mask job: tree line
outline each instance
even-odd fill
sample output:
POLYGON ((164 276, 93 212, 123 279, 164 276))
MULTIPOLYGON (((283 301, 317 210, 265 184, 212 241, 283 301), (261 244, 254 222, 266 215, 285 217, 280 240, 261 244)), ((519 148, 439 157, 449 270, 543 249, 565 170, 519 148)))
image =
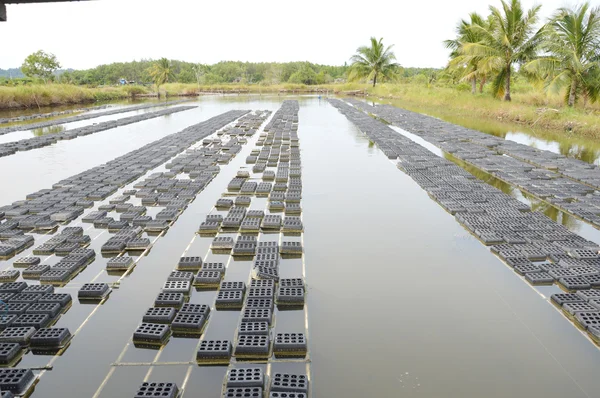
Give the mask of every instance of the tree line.
MULTIPOLYGON (((213 65, 199 64, 176 60, 169 60, 171 76, 170 82, 187 83, 195 83, 204 85, 230 83, 251 84, 265 83, 270 84, 290 83, 303 84, 320 84, 331 83, 344 78, 348 67, 344 66, 333 66, 314 64, 309 62, 263 63, 232 61, 223 61, 213 65)), ((77 70, 61 74, 61 80, 75 84, 98 85, 112 85, 117 83, 122 79, 143 84, 153 83, 152 70, 156 62, 165 62, 161 60, 145 60, 122 63, 115 63, 103 65, 87 70, 77 70)))
POLYGON ((589 1, 573 7, 564 7, 555 11, 550 18, 540 26, 539 15, 541 5, 535 6, 528 10, 524 9, 520 0, 501 0, 501 7, 489 6, 490 14, 486 17, 472 12, 467 19, 461 20, 456 29, 457 37, 445 41, 446 47, 451 50, 450 60, 446 72, 472 84, 472 93, 476 92, 478 81, 481 92, 486 82, 491 82, 493 94, 507 101, 511 101, 511 84, 513 76, 517 71, 530 80, 543 82, 547 90, 557 92, 565 91, 565 103, 573 107, 579 98, 592 102, 597 101, 600 91, 600 7, 591 7, 589 1))

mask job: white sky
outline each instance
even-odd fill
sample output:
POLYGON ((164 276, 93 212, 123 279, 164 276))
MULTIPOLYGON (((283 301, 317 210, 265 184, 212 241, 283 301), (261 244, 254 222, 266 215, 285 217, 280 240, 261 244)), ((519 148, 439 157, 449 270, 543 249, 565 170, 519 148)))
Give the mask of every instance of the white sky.
MULTIPOLYGON (((383 37, 385 44, 394 44, 398 61, 404 66, 441 67, 445 65, 448 53, 441 42, 452 37, 458 20, 474 10, 487 15, 489 3, 499 6, 500 0, 390 0, 384 1, 326 0, 100 0, 90 2, 8 5, 8 22, 0 23, 0 68, 19 67, 27 55, 40 49, 54 53, 64 68, 85 69, 105 63, 164 57, 192 62, 213 63, 223 60, 262 61, 310 61, 315 63, 339 65, 348 60, 358 46, 367 44, 370 36, 383 37)), ((568 0, 541 0, 543 17, 550 15, 556 8, 570 4, 568 0)), ((527 9, 535 4, 535 0, 522 0, 527 9)), ((592 5, 600 5, 600 0, 592 0, 592 5)))

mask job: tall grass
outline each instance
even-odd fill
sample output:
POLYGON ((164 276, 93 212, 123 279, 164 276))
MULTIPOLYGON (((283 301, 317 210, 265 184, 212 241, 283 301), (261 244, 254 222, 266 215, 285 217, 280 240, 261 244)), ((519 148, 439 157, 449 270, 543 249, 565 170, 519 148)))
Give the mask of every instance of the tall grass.
POLYGON ((10 87, 0 86, 0 109, 21 108, 26 108, 61 105, 74 104, 90 103, 98 101, 107 101, 131 97, 130 94, 123 88, 118 87, 100 88, 89 88, 66 84, 41 84, 39 85, 30 85, 10 87))
POLYGON ((584 106, 580 104, 575 108, 569 108, 563 105, 562 93, 548 94, 534 88, 518 90, 514 93, 512 102, 505 102, 495 99, 488 93, 474 95, 467 91, 463 91, 440 85, 433 86, 410 83, 411 84, 384 84, 367 90, 371 98, 381 101, 390 102, 394 105, 417 112, 429 114, 453 122, 458 122, 465 119, 477 119, 498 122, 508 122, 534 129, 574 134, 596 138, 600 138, 600 108, 598 104, 584 106))

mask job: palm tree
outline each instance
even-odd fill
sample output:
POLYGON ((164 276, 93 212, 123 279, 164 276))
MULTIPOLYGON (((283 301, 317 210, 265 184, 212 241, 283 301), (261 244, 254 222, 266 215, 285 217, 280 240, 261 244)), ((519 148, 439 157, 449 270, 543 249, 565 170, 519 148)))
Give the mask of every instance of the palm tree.
POLYGON ((491 23, 488 27, 477 24, 473 24, 470 29, 481 36, 481 42, 463 44, 463 49, 466 56, 475 57, 480 57, 479 67, 497 72, 493 84, 494 93, 498 96, 504 96, 504 101, 511 101, 511 76, 514 63, 522 64, 535 57, 543 36, 542 32, 544 28, 535 31, 540 5, 535 6, 526 12, 523 10, 520 0, 501 0, 502 10, 490 5, 491 17, 491 23))
POLYGON ((171 62, 166 58, 161 58, 153 63, 148 72, 154 81, 157 88, 158 97, 160 98, 160 86, 168 82, 174 75, 171 62))
POLYGON ((463 75, 461 80, 470 81, 472 86, 472 94, 475 94, 477 89, 477 79, 481 78, 480 91, 481 93, 489 72, 478 66, 482 57, 465 55, 463 46, 468 43, 479 43, 483 38, 481 34, 472 28, 474 24, 489 29, 492 22, 485 19, 477 13, 470 13, 470 21, 461 20, 456 28, 457 37, 452 40, 444 40, 445 47, 451 50, 450 61, 447 68, 450 70, 458 71, 463 75))
POLYGON ((598 84, 598 79, 600 75, 600 53, 598 49, 600 45, 600 7, 590 8, 590 4, 586 2, 574 9, 564 8, 559 9, 550 20, 546 30, 546 39, 542 45, 547 55, 532 61, 525 66, 525 70, 546 80, 547 88, 557 91, 565 87, 570 87, 566 92, 565 101, 572 108, 576 102, 578 94, 582 93, 585 98, 595 102, 598 98, 600 88, 598 84))
POLYGON ((352 80, 362 79, 364 78, 373 80, 373 87, 376 86, 378 78, 385 79, 393 79, 400 65, 394 62, 396 59, 395 55, 391 50, 393 45, 385 48, 382 42, 382 37, 378 41, 375 37, 371 37, 371 47, 362 46, 357 49, 357 53, 350 58, 351 63, 349 79, 352 80))

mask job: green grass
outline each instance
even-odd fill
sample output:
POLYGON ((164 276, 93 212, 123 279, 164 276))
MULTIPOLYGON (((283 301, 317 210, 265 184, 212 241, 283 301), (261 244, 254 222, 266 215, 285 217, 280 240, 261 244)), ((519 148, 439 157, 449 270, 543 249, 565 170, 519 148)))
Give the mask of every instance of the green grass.
POLYGON ((120 87, 98 88, 88 88, 79 86, 64 84, 41 84, 37 85, 31 85, 10 87, 0 86, 0 109, 23 108, 38 108, 46 106, 52 106, 72 104, 78 104, 108 101, 132 97, 125 88, 120 87))
POLYGON ((501 101, 486 93, 473 95, 469 92, 439 85, 431 86, 409 83, 407 84, 384 84, 368 90, 371 99, 421 113, 425 113, 451 122, 476 128, 478 124, 500 124, 509 123, 522 129, 530 129, 534 131, 544 131, 595 138, 600 138, 600 108, 599 104, 569 108, 562 104, 562 96, 558 94, 547 94, 532 87, 526 87, 516 90, 510 103, 501 101))

